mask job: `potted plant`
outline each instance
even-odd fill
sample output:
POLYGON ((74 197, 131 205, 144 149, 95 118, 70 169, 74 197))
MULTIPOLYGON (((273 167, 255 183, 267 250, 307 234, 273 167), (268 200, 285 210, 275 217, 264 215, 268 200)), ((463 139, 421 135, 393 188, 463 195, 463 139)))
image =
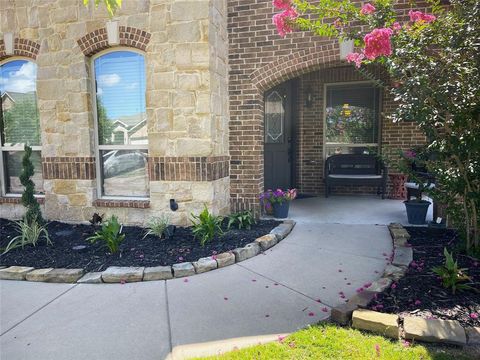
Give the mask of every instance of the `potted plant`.
POLYGON ((425 224, 427 212, 431 202, 422 199, 422 195, 425 191, 425 190, 430 188, 431 182, 430 184, 431 179, 427 176, 426 159, 418 149, 411 149, 401 152, 400 153, 400 166, 404 173, 408 174, 409 183, 410 182, 416 183, 416 188, 414 192, 415 199, 408 198, 404 202, 406 208, 408 221, 410 224, 419 225, 425 224))
POLYGON ((264 207, 267 212, 271 209, 275 218, 280 218, 280 219, 288 217, 289 207, 290 202, 296 198, 297 194, 297 189, 288 189, 286 190, 278 189, 274 191, 270 189, 260 195, 260 200, 264 207))

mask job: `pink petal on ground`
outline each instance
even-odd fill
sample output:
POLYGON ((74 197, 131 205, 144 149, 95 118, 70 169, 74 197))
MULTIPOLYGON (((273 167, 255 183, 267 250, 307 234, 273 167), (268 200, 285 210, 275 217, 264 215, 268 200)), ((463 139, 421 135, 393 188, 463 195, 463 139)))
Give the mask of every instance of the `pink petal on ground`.
POLYGON ((188 278, 186 278, 182 281, 185 283, 189 282, 188 278))
POLYGON ((224 297, 224 300, 227 301, 228 299, 228 297, 224 297))
POLYGON ((346 297, 346 296, 342 294, 341 296, 340 294, 340 298, 345 299, 346 297))
POLYGON ((278 283, 274 283, 274 286, 278 286, 279 284, 278 283))
POLYGON ((391 288, 394 289, 397 287, 396 283, 392 283, 391 288))
POLYGON ((328 312, 328 308, 324 307, 320 310, 322 310, 322 312, 328 312))
POLYGON ((321 300, 319 299, 317 299, 316 302, 321 303, 321 300))
POLYGON ((476 313, 470 313, 469 316, 470 318, 475 320, 478 319, 479 315, 476 313))
POLYGON ((286 337, 287 336, 278 336, 278 340, 281 344, 283 342, 286 337))
POLYGON ((342 269, 338 269, 338 272, 343 272, 343 270, 342 269))
POLYGON ((120 283, 123 285, 127 282, 125 281, 127 280, 121 279, 120 283))
POLYGON ((367 288, 371 286, 373 284, 370 282, 366 283, 362 286, 365 288, 367 288))
POLYGON ((310 312, 309 311, 308 316, 312 317, 316 315, 312 312, 310 312))
POLYGON ((256 282, 257 280, 256 279, 252 279, 252 282, 256 282))

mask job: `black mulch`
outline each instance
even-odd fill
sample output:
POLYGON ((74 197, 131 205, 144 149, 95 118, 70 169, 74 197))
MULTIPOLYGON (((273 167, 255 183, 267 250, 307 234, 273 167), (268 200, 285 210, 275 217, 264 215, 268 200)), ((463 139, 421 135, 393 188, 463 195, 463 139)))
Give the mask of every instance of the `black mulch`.
MULTIPOLYGON (((55 245, 47 247, 42 239, 36 247, 29 246, 22 249, 18 248, 0 256, 0 265, 12 266, 16 265, 31 266, 37 268, 83 268, 87 271, 102 271, 109 266, 151 266, 170 265, 176 263, 188 261, 195 261, 202 257, 206 257, 235 249, 241 247, 270 232, 280 222, 268 220, 270 221, 260 221, 249 230, 239 230, 233 229, 202 247, 193 236, 190 228, 177 228, 173 239, 161 240, 153 236, 148 236, 143 239, 145 229, 139 227, 127 226, 122 229, 126 236, 120 248, 120 252, 115 254, 109 254, 107 249, 99 242, 92 244, 85 240, 101 227, 99 226, 66 224, 54 221, 48 224, 49 235, 55 245), (79 245, 87 245, 86 249, 80 251, 71 249, 79 245)), ((11 221, 0 219, 0 248, 5 248, 12 237, 16 235, 11 221)))
POLYGON ((445 246, 450 251, 459 246, 460 240, 454 231, 414 227, 406 228, 412 237, 409 241, 413 248, 414 259, 405 276, 376 298, 369 306, 371 309, 383 312, 414 316, 433 319, 457 320, 464 326, 480 326, 480 261, 464 255, 458 254, 458 263, 460 268, 468 268, 467 272, 472 281, 470 285, 477 290, 457 291, 454 296, 450 290, 443 287, 440 279, 431 269, 444 263, 443 250, 445 246))

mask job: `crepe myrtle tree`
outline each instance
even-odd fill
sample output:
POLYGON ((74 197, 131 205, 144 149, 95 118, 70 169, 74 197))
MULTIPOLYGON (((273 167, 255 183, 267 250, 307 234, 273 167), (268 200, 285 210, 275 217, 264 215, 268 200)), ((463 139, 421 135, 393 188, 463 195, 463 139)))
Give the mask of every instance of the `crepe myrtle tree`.
POLYGON ((415 121, 428 139, 425 150, 432 155, 427 163, 428 170, 435 175, 437 184, 432 196, 447 206, 447 213, 464 237, 467 251, 480 254, 480 47, 480 0, 451 0, 448 8, 440 6, 439 1, 429 1, 429 13, 418 11, 413 3, 407 19, 397 18, 393 0, 374 0, 362 4, 348 0, 321 0, 313 2, 301 0, 273 0, 273 6, 280 11, 272 19, 282 37, 293 31, 312 31, 320 36, 336 37, 342 40, 353 39, 357 50, 347 55, 347 60, 366 76, 373 79, 373 76, 365 65, 373 64, 384 68, 390 76, 388 84, 375 79, 377 83, 392 93, 396 102, 395 111, 388 117, 393 121, 415 121))

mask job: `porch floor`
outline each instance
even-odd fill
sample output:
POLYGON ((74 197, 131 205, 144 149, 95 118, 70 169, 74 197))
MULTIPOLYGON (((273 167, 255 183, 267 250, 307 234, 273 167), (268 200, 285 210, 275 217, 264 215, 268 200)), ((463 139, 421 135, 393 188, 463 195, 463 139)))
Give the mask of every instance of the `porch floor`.
MULTIPOLYGON (((299 222, 310 222, 332 224, 364 224, 387 225, 394 222, 412 226, 408 224, 405 207, 402 200, 381 199, 377 196, 360 195, 350 196, 333 195, 328 198, 322 197, 317 197, 297 199, 292 202, 290 208, 289 217, 299 222)), ((427 221, 432 220, 433 214, 431 205, 427 215, 427 221)))

